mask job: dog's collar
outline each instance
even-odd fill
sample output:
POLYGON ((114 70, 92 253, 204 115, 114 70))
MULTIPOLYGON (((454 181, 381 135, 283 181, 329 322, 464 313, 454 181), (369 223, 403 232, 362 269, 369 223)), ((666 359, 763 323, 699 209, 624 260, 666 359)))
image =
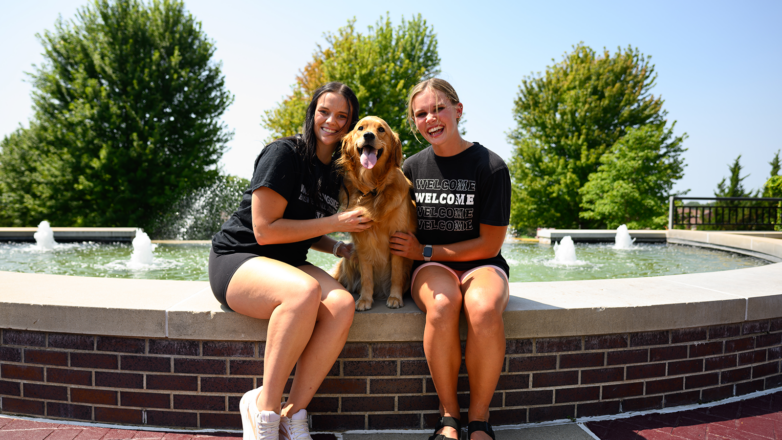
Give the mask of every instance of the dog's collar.
POLYGON ((371 191, 367 193, 362 193, 362 198, 369 196, 367 195, 376 196, 377 194, 377 188, 376 188, 371 191))

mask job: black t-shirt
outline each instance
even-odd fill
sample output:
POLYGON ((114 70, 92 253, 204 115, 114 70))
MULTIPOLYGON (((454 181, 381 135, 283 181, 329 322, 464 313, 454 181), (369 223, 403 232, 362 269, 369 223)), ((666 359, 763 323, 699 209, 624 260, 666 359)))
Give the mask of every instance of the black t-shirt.
MULTIPOLYGON (((213 237, 212 248, 216 254, 249 253, 276 259, 294 265, 302 265, 306 260, 307 252, 311 245, 319 240, 320 236, 294 243, 263 245, 258 244, 253 233, 251 200, 253 191, 261 187, 268 187, 284 197, 288 202, 282 218, 299 220, 318 218, 335 214, 338 209, 338 185, 321 185, 333 188, 329 193, 323 193, 317 204, 310 198, 305 187, 305 175, 308 171, 293 142, 288 139, 275 141, 264 148, 256 160, 250 187, 245 191, 238 210, 222 225, 222 229, 213 237)), ((335 178, 330 166, 315 159, 316 178, 335 178)))
MULTIPOLYGON (((456 156, 438 157, 431 146, 405 160, 403 168, 405 174, 412 182, 418 217, 417 239, 423 244, 439 245, 455 243, 480 237, 480 224, 495 226, 505 226, 509 225, 511 191, 509 171, 503 160, 496 154, 477 142, 456 156)), ((438 262, 455 270, 463 271, 484 265, 496 265, 509 275, 509 268, 500 251, 497 256, 483 260, 452 262, 443 260, 438 262)), ((413 270, 425 262, 415 260, 413 270)))

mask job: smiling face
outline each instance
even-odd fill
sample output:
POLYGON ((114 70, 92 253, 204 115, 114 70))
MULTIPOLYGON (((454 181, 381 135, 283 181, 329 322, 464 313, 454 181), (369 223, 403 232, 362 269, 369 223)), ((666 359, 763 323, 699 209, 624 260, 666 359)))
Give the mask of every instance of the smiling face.
POLYGON ((460 142, 461 137, 458 131, 458 120, 461 116, 463 107, 461 103, 452 104, 443 92, 428 87, 416 95, 413 99, 411 105, 415 126, 428 142, 434 146, 440 146, 460 142))
POLYGON ((356 170, 359 174, 368 173, 383 174, 387 172, 390 164, 401 166, 401 144, 398 137, 384 120, 369 115, 357 122, 353 130, 346 136, 343 151, 342 166, 352 170, 356 170))
POLYGON ((314 129, 317 142, 317 148, 319 152, 325 150, 330 155, 346 133, 350 116, 350 109, 348 103, 344 97, 336 93, 328 92, 321 95, 318 99, 314 117, 314 129))

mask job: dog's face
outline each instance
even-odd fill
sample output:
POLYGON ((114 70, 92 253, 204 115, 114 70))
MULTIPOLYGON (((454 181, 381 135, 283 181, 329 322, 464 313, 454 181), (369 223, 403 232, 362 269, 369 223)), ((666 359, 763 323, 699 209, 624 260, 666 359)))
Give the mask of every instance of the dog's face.
POLYGON ((400 167, 402 158, 401 143, 397 134, 393 132, 386 122, 380 118, 372 116, 367 116, 359 121, 351 132, 346 135, 343 144, 343 155, 342 162, 345 167, 361 173, 371 172, 375 174, 387 172, 392 166, 400 167))

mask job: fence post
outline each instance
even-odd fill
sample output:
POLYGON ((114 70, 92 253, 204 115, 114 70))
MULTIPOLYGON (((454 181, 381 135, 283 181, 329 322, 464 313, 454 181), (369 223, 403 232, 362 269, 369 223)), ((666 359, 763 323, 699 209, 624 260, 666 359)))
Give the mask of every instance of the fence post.
POLYGON ((673 228, 673 220, 674 200, 674 196, 669 196, 669 205, 668 226, 668 230, 672 230, 673 228))

